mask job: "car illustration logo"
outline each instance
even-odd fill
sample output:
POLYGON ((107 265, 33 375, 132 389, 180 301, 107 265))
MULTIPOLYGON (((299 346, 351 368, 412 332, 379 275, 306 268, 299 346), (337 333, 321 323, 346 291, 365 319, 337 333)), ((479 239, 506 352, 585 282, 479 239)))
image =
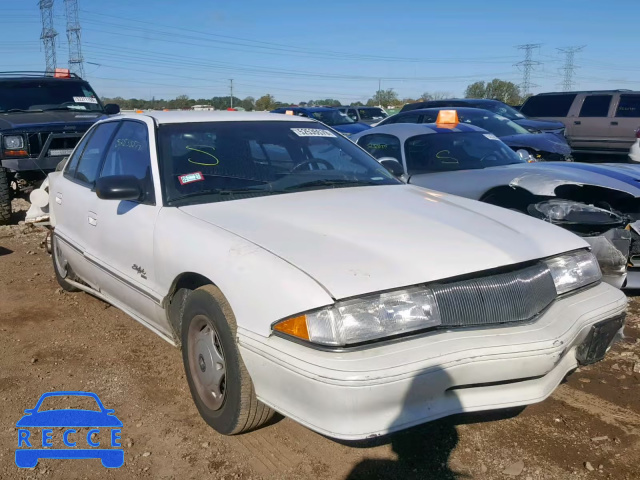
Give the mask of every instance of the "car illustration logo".
POLYGON ((120 468, 124 462, 124 452, 120 443, 122 422, 114 415, 114 410, 105 408, 96 393, 78 391, 45 392, 40 398, 34 408, 25 410, 25 415, 16 424, 18 431, 18 447, 15 452, 15 464, 21 468, 34 468, 40 459, 100 459, 103 466, 107 468, 120 468), (98 410, 91 410, 76 408, 41 410, 42 402, 49 397, 82 397, 95 400, 98 410))

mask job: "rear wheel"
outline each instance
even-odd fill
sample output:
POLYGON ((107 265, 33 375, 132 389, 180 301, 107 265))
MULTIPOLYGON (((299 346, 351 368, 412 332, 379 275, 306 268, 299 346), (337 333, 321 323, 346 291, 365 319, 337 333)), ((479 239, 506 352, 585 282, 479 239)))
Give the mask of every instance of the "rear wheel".
POLYGON ((64 291, 75 292, 81 291, 78 288, 70 284, 66 279, 77 280, 77 278, 73 273, 60 247, 60 242, 54 232, 51 235, 51 252, 54 270, 57 281, 64 291))
POLYGON ((182 326, 182 348, 185 371, 192 397, 200 414, 209 425, 221 434, 233 435, 257 428, 271 418, 274 412, 256 398, 252 381, 242 360, 235 341, 237 327, 235 317, 226 299, 217 287, 207 284, 190 293, 185 302, 182 326))
POLYGON ((8 224, 10 220, 11 214, 11 195, 9 177, 8 170, 5 168, 0 166, 0 225, 8 224))

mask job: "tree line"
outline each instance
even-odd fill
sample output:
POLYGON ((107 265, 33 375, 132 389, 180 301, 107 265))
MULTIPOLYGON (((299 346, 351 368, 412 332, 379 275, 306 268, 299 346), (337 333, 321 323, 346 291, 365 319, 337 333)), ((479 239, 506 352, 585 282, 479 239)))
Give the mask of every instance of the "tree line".
MULTIPOLYGON (((116 103, 124 110, 139 110, 189 109, 196 105, 210 105, 217 110, 225 110, 231 106, 249 111, 267 111, 290 105, 290 103, 278 101, 272 94, 266 94, 257 99, 250 96, 243 99, 233 96, 233 103, 230 96, 193 99, 186 95, 182 95, 170 100, 152 98, 151 100, 119 97, 101 99, 105 103, 116 103)), ((495 99, 511 105, 519 105, 525 100, 518 86, 511 82, 498 79, 494 79, 488 82, 478 81, 468 85, 465 91, 465 98, 474 98, 495 99)), ((454 94, 444 91, 425 92, 417 98, 400 98, 393 88, 377 90, 365 103, 355 102, 350 105, 357 106, 382 106, 386 108, 398 108, 405 104, 423 101, 453 98, 454 94)), ((297 102, 301 106, 340 106, 341 102, 337 99, 327 98, 325 99, 311 100, 297 102)))

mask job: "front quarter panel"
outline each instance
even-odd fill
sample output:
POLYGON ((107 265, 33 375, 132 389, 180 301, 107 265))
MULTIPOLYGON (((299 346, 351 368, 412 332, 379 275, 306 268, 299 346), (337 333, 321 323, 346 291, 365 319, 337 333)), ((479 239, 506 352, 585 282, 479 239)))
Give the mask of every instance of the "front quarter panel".
POLYGON ((154 238, 155 261, 159 284, 165 294, 169 292, 174 280, 184 273, 191 272, 205 276, 222 291, 233 309, 239 330, 244 329, 266 337, 270 335, 272 323, 285 317, 331 304, 333 300, 324 288, 308 275, 286 261, 262 248, 232 233, 202 221, 176 208, 169 207, 161 210, 158 216, 154 238))

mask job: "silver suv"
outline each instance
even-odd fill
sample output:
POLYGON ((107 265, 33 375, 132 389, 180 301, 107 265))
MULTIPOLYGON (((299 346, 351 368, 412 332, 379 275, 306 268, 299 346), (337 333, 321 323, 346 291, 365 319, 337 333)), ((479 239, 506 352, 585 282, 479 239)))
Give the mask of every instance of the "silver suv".
POLYGON ((521 108, 521 112, 527 116, 545 120, 555 120, 563 122, 566 127, 565 135, 574 151, 604 154, 613 153, 628 153, 629 149, 636 139, 635 133, 640 125, 640 91, 622 90, 607 90, 603 91, 590 91, 543 93, 528 98, 521 108))

